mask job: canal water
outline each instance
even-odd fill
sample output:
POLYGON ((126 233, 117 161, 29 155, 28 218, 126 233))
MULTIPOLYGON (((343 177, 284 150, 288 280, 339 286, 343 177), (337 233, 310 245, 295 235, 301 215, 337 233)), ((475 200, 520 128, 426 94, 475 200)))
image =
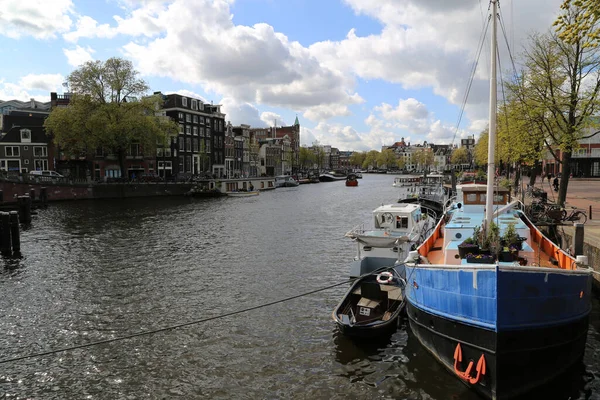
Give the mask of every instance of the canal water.
MULTIPOLYGON (((17 261, 4 260, 0 275, 0 360, 120 337, 197 320, 210 320, 180 328, 92 347, 0 364, 0 398, 13 399, 358 399, 478 399, 423 350, 407 328, 406 320, 391 337, 375 342, 355 342, 339 334, 330 313, 349 285, 345 284, 289 301, 222 318, 218 316, 323 288, 346 280, 355 248, 344 234, 357 224, 369 221, 373 208, 397 200, 397 190, 392 187, 393 175, 365 175, 357 187, 345 187, 343 181, 279 189, 255 197, 206 199, 168 198, 65 202, 42 209, 22 236, 23 258, 17 261)), ((585 358, 579 366, 537 395, 550 399, 600 399, 600 383, 596 377, 600 364, 600 305, 595 298, 585 358)))

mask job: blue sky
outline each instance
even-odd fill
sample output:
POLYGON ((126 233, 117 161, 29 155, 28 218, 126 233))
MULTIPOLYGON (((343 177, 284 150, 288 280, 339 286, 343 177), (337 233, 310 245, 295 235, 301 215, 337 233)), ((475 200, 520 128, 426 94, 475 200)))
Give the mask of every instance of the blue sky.
MULTIPOLYGON (((488 6, 487 0, 284 0, 1 0, 0 5, 0 41, 3 51, 3 65, 0 71, 0 100, 48 100, 50 91, 63 92, 62 83, 73 70, 88 60, 121 57, 129 59, 154 91, 183 94, 222 104, 228 120, 235 124, 245 123, 259 127, 293 123, 297 114, 301 124, 301 143, 309 145, 316 141, 346 150, 379 150, 403 137, 412 143, 451 143, 469 135, 477 135, 487 126, 487 76, 488 54, 483 53, 461 125, 457 127, 458 117, 488 6)), ((561 0, 502 0, 500 6, 513 54, 517 56, 531 33, 548 31, 559 10, 561 0)), ((503 67, 511 65, 502 51, 503 67)))

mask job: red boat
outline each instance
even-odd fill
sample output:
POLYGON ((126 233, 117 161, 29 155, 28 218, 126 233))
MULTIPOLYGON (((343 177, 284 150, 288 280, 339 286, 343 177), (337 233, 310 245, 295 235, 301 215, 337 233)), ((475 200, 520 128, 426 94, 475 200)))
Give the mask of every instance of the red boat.
POLYGON ((356 175, 351 173, 351 174, 348 175, 346 181, 346 186, 358 186, 358 182, 357 177, 356 175))

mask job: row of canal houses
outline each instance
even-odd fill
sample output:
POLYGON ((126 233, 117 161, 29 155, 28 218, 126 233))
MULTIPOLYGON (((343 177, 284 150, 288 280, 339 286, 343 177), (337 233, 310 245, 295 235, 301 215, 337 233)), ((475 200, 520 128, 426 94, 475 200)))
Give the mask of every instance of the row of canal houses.
MULTIPOLYGON (((201 100, 180 95, 155 93, 163 98, 162 108, 158 111, 159 115, 168 116, 179 124, 179 134, 172 137, 168 147, 156 149, 156 154, 145 154, 140 145, 133 143, 127 152, 125 167, 129 178, 146 174, 152 176, 185 178, 197 175, 207 175, 226 178, 257 176, 271 176, 295 172, 298 165, 300 138, 300 126, 297 117, 294 125, 266 128, 253 128, 248 125, 234 126, 225 120, 226 115, 221 112, 221 106, 206 103, 201 100)), ((0 102, 0 171, 27 173, 32 170, 55 170, 66 176, 82 179, 122 178, 117 157, 98 147, 92 154, 83 154, 77 159, 66 159, 55 146, 43 127, 44 121, 54 107, 66 107, 70 100, 70 94, 59 94, 51 92, 51 102, 40 102, 32 99, 28 102, 13 100, 0 102)))

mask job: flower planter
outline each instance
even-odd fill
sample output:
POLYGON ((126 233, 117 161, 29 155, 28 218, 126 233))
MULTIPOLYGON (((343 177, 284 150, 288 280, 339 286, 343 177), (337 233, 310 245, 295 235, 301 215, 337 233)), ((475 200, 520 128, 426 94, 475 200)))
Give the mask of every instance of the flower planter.
POLYGON ((478 245, 470 244, 462 244, 458 245, 458 251, 460 258, 466 258, 467 254, 475 254, 475 255, 479 254, 479 247, 478 245))
POLYGON ((502 251, 499 255, 499 260, 503 262, 513 262, 517 260, 518 254, 518 253, 509 252, 502 251))
POLYGON ((470 258, 466 258, 467 262, 467 263, 486 264, 492 264, 495 262, 494 258, 490 257, 477 258, 475 257, 468 257, 470 258))

